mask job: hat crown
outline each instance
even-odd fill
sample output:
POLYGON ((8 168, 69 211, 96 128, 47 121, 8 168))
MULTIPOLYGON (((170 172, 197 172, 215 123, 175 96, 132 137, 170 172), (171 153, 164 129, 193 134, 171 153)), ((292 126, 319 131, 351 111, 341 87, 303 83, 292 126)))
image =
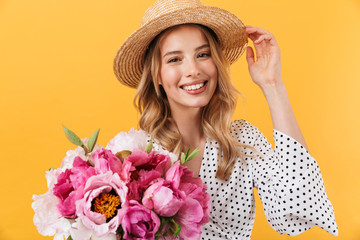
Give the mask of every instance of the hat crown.
POLYGON ((141 22, 141 26, 142 26, 156 18, 160 17, 169 13, 185 9, 191 8, 202 7, 204 6, 200 0, 158 0, 146 10, 143 17, 141 22))

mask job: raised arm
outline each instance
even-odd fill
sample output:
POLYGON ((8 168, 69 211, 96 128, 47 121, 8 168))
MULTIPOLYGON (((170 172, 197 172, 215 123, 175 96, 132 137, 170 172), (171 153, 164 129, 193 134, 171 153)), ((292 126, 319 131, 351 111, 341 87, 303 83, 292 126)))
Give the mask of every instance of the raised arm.
POLYGON ((274 36, 269 32, 260 28, 250 26, 246 26, 246 31, 249 38, 253 41, 256 53, 256 61, 254 51, 252 47, 247 47, 246 59, 247 58, 249 72, 252 79, 261 89, 268 103, 273 124, 273 128, 286 134, 297 140, 300 143, 307 149, 307 145, 297 122, 290 103, 285 86, 282 80, 281 71, 281 67, 280 50, 277 42, 274 36))

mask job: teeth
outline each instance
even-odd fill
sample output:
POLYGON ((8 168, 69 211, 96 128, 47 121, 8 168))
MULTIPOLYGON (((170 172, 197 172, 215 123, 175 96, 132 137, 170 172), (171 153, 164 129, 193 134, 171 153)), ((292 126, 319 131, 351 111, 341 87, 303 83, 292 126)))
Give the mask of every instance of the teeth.
POLYGON ((183 89, 186 90, 196 90, 204 86, 204 83, 201 83, 199 84, 192 85, 188 86, 184 86, 183 89))

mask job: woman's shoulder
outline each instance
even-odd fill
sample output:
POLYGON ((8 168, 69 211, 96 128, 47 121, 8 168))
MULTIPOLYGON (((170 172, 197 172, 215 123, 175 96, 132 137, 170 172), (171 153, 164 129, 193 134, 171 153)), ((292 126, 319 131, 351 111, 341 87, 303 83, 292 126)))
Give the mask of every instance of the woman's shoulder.
POLYGON ((234 139, 243 144, 253 145, 254 142, 261 134, 258 128, 249 122, 243 119, 239 119, 241 120, 234 120, 231 124, 230 132, 234 139))

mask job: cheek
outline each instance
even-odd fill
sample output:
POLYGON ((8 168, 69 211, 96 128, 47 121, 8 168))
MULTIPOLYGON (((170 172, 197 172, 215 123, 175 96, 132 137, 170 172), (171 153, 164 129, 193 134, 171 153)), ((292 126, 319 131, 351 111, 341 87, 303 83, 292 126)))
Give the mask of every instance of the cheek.
POLYGON ((176 86, 179 82, 181 78, 181 73, 178 68, 170 67, 163 66, 160 70, 160 81, 165 88, 168 88, 176 86))
POLYGON ((216 67, 214 67, 214 69, 211 73, 214 79, 216 79, 217 82, 218 78, 218 72, 216 67))
POLYGON ((216 66, 214 62, 213 61, 209 61, 208 63, 207 61, 207 65, 205 69, 206 69, 208 75, 217 81, 218 77, 218 71, 216 66))

